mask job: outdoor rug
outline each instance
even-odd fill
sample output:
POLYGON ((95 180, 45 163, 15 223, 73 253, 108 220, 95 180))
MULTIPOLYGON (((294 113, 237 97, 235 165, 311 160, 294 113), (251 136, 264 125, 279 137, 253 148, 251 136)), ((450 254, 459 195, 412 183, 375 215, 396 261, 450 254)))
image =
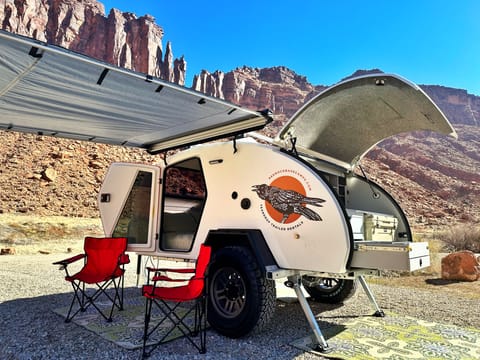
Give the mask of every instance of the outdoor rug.
POLYGON ((312 337, 310 336, 294 341, 291 345, 306 351, 319 354, 327 358, 356 360, 379 359, 428 359, 443 360, 447 359, 464 360, 480 359, 480 330, 472 328, 463 328, 452 325, 446 325, 424 321, 410 317, 388 313, 384 318, 369 316, 362 316, 348 321, 341 325, 337 325, 321 330, 332 352, 326 354, 317 352, 312 350, 312 337))
MULTIPOLYGON (((90 306, 85 312, 77 314, 72 320, 72 322, 91 331, 105 339, 110 341, 126 349, 134 349, 141 348, 143 344, 145 301, 144 297, 140 295, 129 297, 124 299, 124 310, 120 311, 114 310, 112 322, 107 322, 98 312, 94 307, 90 306)), ((157 331, 151 335, 147 345, 154 343, 162 337, 171 327, 171 321, 165 320, 157 331)), ((151 325, 157 324, 163 317, 159 309, 153 309, 152 314, 151 325)), ((70 306, 66 306, 52 310, 65 318, 70 306)), ((170 341, 184 335, 180 331, 176 330, 168 336, 166 341, 170 341)), ((111 303, 96 302, 96 305, 102 308, 110 309, 111 303)), ((187 309, 177 308, 177 314, 182 314, 187 309)), ((193 316, 187 316, 192 319, 193 323, 193 316)), ((189 325, 189 319, 185 322, 189 325)))

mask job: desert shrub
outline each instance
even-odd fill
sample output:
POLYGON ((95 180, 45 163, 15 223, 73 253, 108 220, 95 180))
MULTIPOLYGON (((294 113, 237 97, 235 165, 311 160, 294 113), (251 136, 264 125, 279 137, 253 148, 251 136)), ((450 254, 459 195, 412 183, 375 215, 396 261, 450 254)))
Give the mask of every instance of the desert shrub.
POLYGON ((480 253, 480 226, 472 224, 466 224, 462 225, 455 226, 441 233, 439 237, 444 243, 447 251, 454 251, 469 250, 476 253, 480 253))

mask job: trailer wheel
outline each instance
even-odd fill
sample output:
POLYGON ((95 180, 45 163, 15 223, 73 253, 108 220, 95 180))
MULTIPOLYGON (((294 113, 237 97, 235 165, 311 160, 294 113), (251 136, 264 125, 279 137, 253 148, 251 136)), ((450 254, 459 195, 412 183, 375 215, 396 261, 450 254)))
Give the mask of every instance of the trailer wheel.
POLYGON ((305 289, 314 301, 323 303, 336 304, 341 303, 353 296, 356 290, 356 281, 354 280, 327 278, 318 279, 310 276, 303 276, 302 280, 305 289), (311 286, 307 284, 320 280, 318 284, 311 286))
POLYGON ((247 248, 239 246, 229 246, 218 250, 213 255, 208 274, 208 321, 211 327, 227 337, 236 338, 243 336, 253 331, 259 331, 266 325, 272 316, 275 309, 276 295, 275 284, 273 280, 267 280, 262 274, 254 257, 247 248))

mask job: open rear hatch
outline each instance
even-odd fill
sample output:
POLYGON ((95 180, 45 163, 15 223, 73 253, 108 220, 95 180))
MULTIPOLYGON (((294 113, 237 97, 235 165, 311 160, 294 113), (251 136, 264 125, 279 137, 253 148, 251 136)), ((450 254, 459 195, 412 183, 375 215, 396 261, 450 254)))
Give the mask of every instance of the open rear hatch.
MULTIPOLYGON (((323 91, 300 109, 277 135, 275 142, 287 148, 295 148, 296 152, 314 163, 318 161, 333 164, 342 168, 344 173, 349 174, 366 153, 379 142, 395 134, 423 130, 456 136, 455 131, 443 113, 420 87, 398 76, 380 73, 355 78, 341 82, 323 91)), ((362 178, 351 175, 346 175, 349 194, 346 202, 355 240, 350 265, 351 269, 358 268, 413 271, 430 265, 428 244, 423 242, 415 243, 411 242, 409 226, 403 213, 392 197, 378 187, 376 197, 366 196, 373 185, 362 178), (373 225, 369 225, 365 218, 376 218, 373 225), (374 214, 375 209, 384 210, 385 214, 374 214), (357 218, 362 232, 355 230, 357 218), (397 227, 400 222, 400 231, 397 227)))
POLYGON ((331 162, 349 170, 375 145, 384 139, 396 134, 420 130, 427 130, 455 136, 455 131, 443 113, 420 87, 396 75, 379 73, 355 78, 341 82, 327 89, 315 97, 294 114, 290 120, 278 134, 275 141, 288 146, 291 139, 295 138, 295 147, 297 152, 331 162))

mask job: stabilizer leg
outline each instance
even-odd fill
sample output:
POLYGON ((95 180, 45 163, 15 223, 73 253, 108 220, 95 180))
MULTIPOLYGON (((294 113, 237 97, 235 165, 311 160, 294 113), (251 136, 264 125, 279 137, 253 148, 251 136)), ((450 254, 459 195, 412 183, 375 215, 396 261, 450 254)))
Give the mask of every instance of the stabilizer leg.
POLYGON ((385 315, 384 311, 380 309, 380 308, 377 302, 363 275, 357 276, 359 281, 367 295, 370 301, 374 307, 375 308, 375 312, 373 316, 378 317, 384 317, 385 315))
POLYGON ((288 276, 288 281, 285 282, 285 286, 293 288, 295 292, 303 311, 312 330, 315 336, 316 344, 314 344, 313 350, 318 351, 322 353, 327 353, 331 351, 319 327, 315 317, 309 305, 301 288, 302 284, 301 281, 301 277, 298 275, 288 276))

